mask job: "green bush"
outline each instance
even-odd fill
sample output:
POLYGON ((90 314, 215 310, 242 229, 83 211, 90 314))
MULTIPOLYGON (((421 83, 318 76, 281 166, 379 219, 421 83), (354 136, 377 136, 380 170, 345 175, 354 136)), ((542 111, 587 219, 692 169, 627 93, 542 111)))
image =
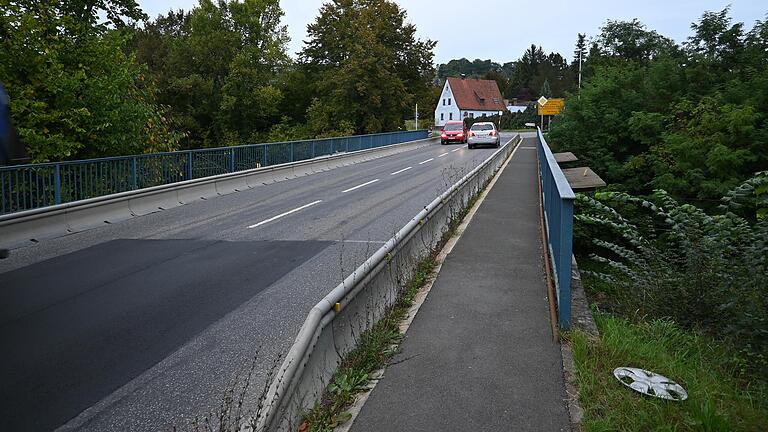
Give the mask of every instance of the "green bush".
POLYGON ((597 193, 592 197, 578 194, 576 202, 576 243, 581 253, 588 253, 593 264, 586 267, 587 276, 598 280, 612 301, 611 306, 626 316, 649 316, 655 318, 670 318, 683 327, 700 329, 719 338, 726 339, 739 348, 738 360, 746 373, 749 366, 764 378, 768 375, 768 243, 768 222, 764 217, 753 222, 731 212, 713 216, 692 205, 680 204, 663 191, 657 191, 647 199, 618 192, 597 193))

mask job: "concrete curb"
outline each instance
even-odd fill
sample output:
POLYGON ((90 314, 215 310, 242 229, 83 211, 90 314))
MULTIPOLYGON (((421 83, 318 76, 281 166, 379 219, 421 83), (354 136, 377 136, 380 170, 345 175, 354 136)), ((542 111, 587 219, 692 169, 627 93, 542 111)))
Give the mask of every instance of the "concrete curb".
POLYGON ((430 145, 434 138, 418 140, 386 146, 266 167, 147 188, 14 213, 0 216, 0 247, 11 249, 29 245, 42 239, 53 238, 87 230, 191 203, 195 201, 233 193, 284 180, 326 171, 339 167, 392 155, 430 145))

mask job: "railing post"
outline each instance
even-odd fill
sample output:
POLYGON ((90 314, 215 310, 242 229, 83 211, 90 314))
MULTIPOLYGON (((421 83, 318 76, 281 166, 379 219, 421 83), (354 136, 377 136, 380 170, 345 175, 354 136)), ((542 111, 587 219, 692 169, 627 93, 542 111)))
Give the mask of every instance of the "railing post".
POLYGON ((54 188, 55 200, 55 204, 61 204, 61 181, 60 164, 57 163, 55 166, 54 179, 54 188))
POLYGON ((134 155, 131 160, 132 169, 131 186, 134 191, 138 188, 137 169, 137 159, 134 155))
POLYGON ((290 162, 294 162, 295 161, 294 156, 294 144, 292 141, 290 144, 290 162))
POLYGON ((187 180, 191 180, 193 177, 193 153, 190 149, 187 154, 187 180))
POLYGON ((311 158, 315 158, 316 157, 315 154, 316 151, 315 146, 315 142, 313 139, 312 143, 312 147, 311 145, 312 151, 311 158))
POLYGON ((268 149, 268 144, 264 144, 263 146, 264 150, 263 159, 263 166, 267 166, 268 164, 268 152, 267 147, 268 149))
POLYGON ((235 170, 235 151, 234 147, 230 148, 229 157, 229 172, 234 174, 235 170))

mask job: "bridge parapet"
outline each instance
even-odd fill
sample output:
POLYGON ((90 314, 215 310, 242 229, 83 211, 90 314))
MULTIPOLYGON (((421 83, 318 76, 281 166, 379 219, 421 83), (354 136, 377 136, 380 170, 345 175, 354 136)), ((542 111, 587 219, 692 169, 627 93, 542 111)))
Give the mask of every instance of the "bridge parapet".
POLYGON ((552 265, 557 293, 557 301, 558 321, 561 328, 569 329, 571 325, 571 264, 573 236, 573 206, 575 195, 568 181, 546 141, 540 129, 537 128, 537 146, 540 180, 548 257, 552 265))
POLYGON ((45 207, 147 188, 258 168, 312 159, 317 157, 369 149, 428 138, 428 130, 417 130, 341 137, 248 145, 81 160, 0 167, 0 215, 45 207))

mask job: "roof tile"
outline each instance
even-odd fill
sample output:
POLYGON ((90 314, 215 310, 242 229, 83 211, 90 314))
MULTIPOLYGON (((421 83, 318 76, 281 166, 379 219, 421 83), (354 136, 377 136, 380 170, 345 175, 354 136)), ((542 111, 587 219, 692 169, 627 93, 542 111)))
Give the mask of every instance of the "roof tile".
POLYGON ((484 80, 471 78, 449 77, 447 79, 454 97, 455 102, 459 109, 466 110, 491 111, 501 111, 505 109, 504 103, 496 81, 492 80, 484 80))

